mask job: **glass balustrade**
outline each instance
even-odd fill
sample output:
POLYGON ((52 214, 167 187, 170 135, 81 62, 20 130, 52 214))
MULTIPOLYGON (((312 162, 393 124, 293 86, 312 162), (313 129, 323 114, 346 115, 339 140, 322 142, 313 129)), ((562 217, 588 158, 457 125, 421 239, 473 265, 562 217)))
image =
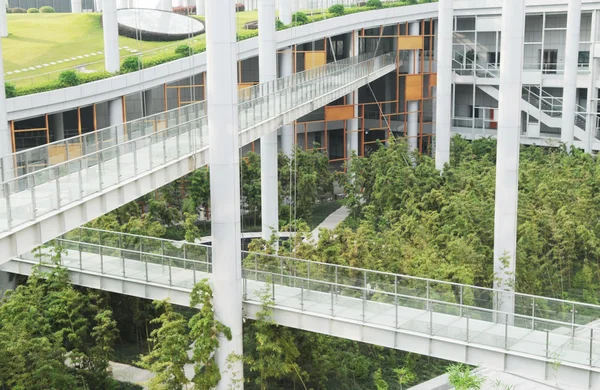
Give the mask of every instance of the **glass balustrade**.
MULTIPOLYGON (((243 251, 242 258, 244 301, 259 304, 263 291, 268 291, 277 306, 313 314, 330 315, 340 320, 348 320, 466 342, 549 359, 558 362, 600 367, 600 336, 594 324, 600 317, 600 306, 428 279, 243 251), (495 309, 504 298, 514 302, 514 313, 505 313, 495 309)), ((208 277, 211 271, 212 253, 208 246, 92 229, 79 228, 54 241, 67 251, 60 259, 61 264, 70 269, 191 290, 195 282, 208 277)), ((21 257, 31 263, 43 262, 49 248, 42 248, 21 257)))
MULTIPOLYGON (((205 114, 205 103, 201 102, 139 121, 128 123, 17 154, 6 156, 2 159, 3 169, 9 168, 10 175, 20 173, 20 169, 26 173, 4 181, 0 186, 0 232, 11 231, 14 227, 22 225, 119 184, 194 153, 208 147, 208 122, 205 114), (29 168, 18 168, 39 160, 44 168, 29 173, 29 168), (60 150, 60 158, 55 158, 53 150, 60 150), (22 163, 16 164, 17 156, 22 163)), ((296 106, 324 95, 331 101, 344 95, 344 91, 332 94, 336 90, 396 62, 392 53, 373 58, 367 55, 326 65, 320 68, 282 79, 255 89, 265 95, 253 99, 249 98, 240 103, 240 128, 242 129, 275 117, 296 106)))

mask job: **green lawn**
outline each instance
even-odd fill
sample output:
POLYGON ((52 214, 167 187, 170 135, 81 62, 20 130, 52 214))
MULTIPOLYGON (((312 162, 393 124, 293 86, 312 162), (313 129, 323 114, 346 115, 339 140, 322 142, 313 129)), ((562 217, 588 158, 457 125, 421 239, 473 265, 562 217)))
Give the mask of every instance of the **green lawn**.
MULTIPOLYGON (((8 14, 9 37, 2 39, 2 45, 5 73, 50 63, 91 53, 103 51, 103 35, 100 14, 80 14, 59 13, 55 14, 8 14)), ((40 68, 6 76, 6 81, 17 78, 27 78, 19 81, 12 82, 19 86, 24 86, 56 79, 61 70, 85 64, 87 69, 102 70, 104 55, 96 55, 63 63, 40 68)), ((144 57, 149 58, 167 53, 172 54, 176 46, 187 41, 167 42, 145 42, 127 38, 119 37, 120 47, 127 46, 140 52, 145 52, 144 57)), ((250 21, 257 20, 258 15, 257 11, 238 13, 238 28, 243 29, 244 24, 250 21)), ((193 39, 192 46, 196 47, 204 43, 205 37, 202 35, 193 39)), ((121 50, 121 58, 131 54, 125 50, 121 50)))

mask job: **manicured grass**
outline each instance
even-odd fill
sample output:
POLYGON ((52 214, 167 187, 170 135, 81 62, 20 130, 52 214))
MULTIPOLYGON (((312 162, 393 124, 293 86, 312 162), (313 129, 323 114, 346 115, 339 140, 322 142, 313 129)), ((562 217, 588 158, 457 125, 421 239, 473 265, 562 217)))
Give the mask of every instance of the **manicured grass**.
MULTIPOLYGON (((103 34, 100 14, 81 14, 57 13, 55 14, 8 14, 9 37, 2 39, 2 45, 5 73, 76 57, 72 61, 40 68, 7 76, 6 80, 10 82, 14 78, 25 79, 12 82, 18 86, 26 86, 56 79, 60 71, 80 65, 88 64, 85 69, 103 70, 104 55, 97 55, 80 59, 76 56, 103 51, 103 34)), ((146 42, 123 37, 119 38, 120 47, 127 46, 140 52, 146 52, 143 57, 147 59, 173 53, 178 44, 187 43, 196 48, 205 43, 205 36, 201 35, 192 39, 172 42, 146 42)), ((245 23, 258 19, 257 11, 237 13, 238 27, 241 31, 245 23)), ((121 60, 132 54, 125 50, 121 50, 121 60)))

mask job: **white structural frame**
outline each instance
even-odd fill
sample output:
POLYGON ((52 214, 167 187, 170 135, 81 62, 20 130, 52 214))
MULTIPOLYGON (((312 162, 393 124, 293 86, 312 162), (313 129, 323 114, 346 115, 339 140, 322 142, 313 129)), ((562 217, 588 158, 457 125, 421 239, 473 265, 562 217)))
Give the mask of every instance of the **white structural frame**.
POLYGON ((207 19, 214 21, 207 24, 206 36, 207 40, 207 49, 212 55, 208 56, 207 67, 207 95, 211 97, 207 104, 210 151, 211 222, 213 241, 214 306, 216 319, 229 328, 232 336, 230 341, 222 333, 218 336, 220 345, 215 355, 216 362, 222 373, 222 378, 217 386, 218 390, 229 389, 236 381, 243 380, 243 368, 241 359, 230 360, 231 356, 243 356, 242 313, 241 270, 241 211, 240 198, 238 100, 236 27, 235 0, 208 1, 206 11, 207 19))
MULTIPOLYGON (((276 127, 270 133, 263 135, 260 139, 261 175, 261 209, 262 239, 269 240, 273 234, 277 235, 279 230, 278 157, 278 133, 276 127)), ((277 79, 277 64, 276 25, 276 13, 275 0, 259 0, 258 16, 259 30, 259 67, 260 83, 269 83, 277 79)))
MULTIPOLYGON (((521 79, 523 59, 523 50, 513 50, 523 47, 525 22, 525 0, 503 0, 500 83, 499 96, 499 109, 497 147, 496 174, 495 214, 494 231, 494 289, 515 292, 516 252, 518 201, 518 186, 522 88, 521 79)), ((514 311, 514 295, 506 294, 498 303, 498 310, 509 313, 514 311)))
POLYGON ((439 0, 438 4, 439 8, 438 16, 437 47, 437 75, 436 98, 436 115, 435 164, 437 169, 442 171, 445 164, 449 163, 450 159, 450 142, 452 122, 451 118, 453 73, 452 68, 453 20, 453 0, 439 0))
POLYGON ((577 82, 578 70, 578 57, 580 42, 581 8, 581 0, 568 0, 565 58, 562 114, 561 140, 569 150, 572 147, 574 142, 576 103, 577 82))

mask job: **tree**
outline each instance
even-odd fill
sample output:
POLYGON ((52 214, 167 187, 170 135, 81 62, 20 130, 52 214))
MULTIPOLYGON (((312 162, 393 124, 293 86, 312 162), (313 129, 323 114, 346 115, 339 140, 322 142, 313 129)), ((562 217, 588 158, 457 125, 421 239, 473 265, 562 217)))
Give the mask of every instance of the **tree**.
POLYGON ((388 390, 389 388, 388 384, 387 383, 383 378, 381 369, 378 369, 374 374, 374 384, 376 389, 379 390, 388 390))
POLYGON ((214 388, 219 382, 221 378, 221 374, 215 360, 214 353, 218 348, 220 343, 218 337, 223 336, 229 340, 233 339, 232 338, 231 330, 216 319, 214 314, 212 290, 208 283, 207 278, 195 285, 190 295, 190 307, 195 308, 200 306, 200 310, 192 316, 189 322, 190 334, 191 341, 193 342, 192 353, 192 360, 194 364, 194 375, 193 382, 196 389, 206 390, 214 388))
POLYGON ((183 316, 175 311, 167 299, 163 301, 154 301, 153 303, 156 309, 162 311, 161 315, 150 322, 160 326, 152 332, 149 340, 153 346, 152 350, 149 354, 142 357, 140 365, 156 374, 156 376, 149 381, 149 389, 172 390, 180 390, 190 382, 185 375, 185 365, 191 362, 188 353, 188 349, 191 342, 186 320, 183 316))
POLYGON ((260 214, 261 210, 261 169, 260 156, 256 153, 248 152, 240 162, 241 186, 242 205, 254 216, 254 225, 257 225, 257 218, 260 214))
POLYGON ((209 219, 210 201, 210 173, 209 168, 206 166, 194 171, 190 176, 189 194, 194 204, 196 209, 200 208, 204 210, 206 218, 209 219))
POLYGON ((0 306, 0 347, 3 352, 0 357, 3 368, 0 373, 0 385, 18 389, 60 389, 83 388, 109 388, 111 382, 108 364, 112 354, 112 346, 118 333, 110 310, 106 309, 99 295, 91 292, 84 294, 69 283, 68 270, 59 266, 63 251, 61 247, 38 249, 39 257, 49 257, 50 264, 54 266, 49 273, 42 273, 37 265, 25 284, 6 294, 0 306))
POLYGON ((465 365, 459 364, 455 364, 448 367, 449 381, 452 386, 457 390, 479 390, 485 381, 485 378, 473 373, 471 367, 465 365))
POLYGON ((246 337, 246 344, 250 346, 244 359, 249 371, 248 377, 253 377, 253 382, 261 389, 267 389, 270 383, 287 377, 294 382, 299 381, 303 387, 307 388, 304 382, 307 375, 296 362, 300 354, 295 344, 293 334, 289 328, 279 327, 272 318, 274 302, 271 297, 270 288, 267 282, 266 288, 260 292, 262 308, 257 314, 256 321, 252 322, 249 332, 245 333, 246 337))

